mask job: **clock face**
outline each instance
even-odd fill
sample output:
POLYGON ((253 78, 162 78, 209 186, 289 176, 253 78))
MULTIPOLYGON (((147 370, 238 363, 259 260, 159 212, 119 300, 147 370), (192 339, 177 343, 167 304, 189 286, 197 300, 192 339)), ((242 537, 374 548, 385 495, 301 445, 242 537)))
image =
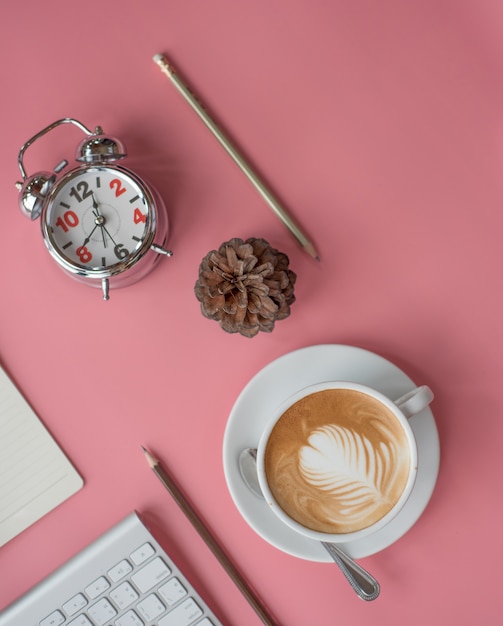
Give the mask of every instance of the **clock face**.
POLYGON ((92 166, 71 171, 60 180, 48 202, 48 206, 42 226, 49 249, 64 264, 78 272, 100 275, 119 273, 141 258, 152 242, 155 217, 151 197, 139 179, 122 168, 99 166, 92 166))

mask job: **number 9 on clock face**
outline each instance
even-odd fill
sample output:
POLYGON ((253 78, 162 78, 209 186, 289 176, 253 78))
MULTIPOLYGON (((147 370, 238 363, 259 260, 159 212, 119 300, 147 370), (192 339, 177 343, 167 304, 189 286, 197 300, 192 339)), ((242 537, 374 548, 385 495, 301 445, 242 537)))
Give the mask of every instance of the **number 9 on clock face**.
POLYGON ((50 252, 64 266, 73 273, 93 274, 97 277, 111 276, 122 272, 141 258, 153 243, 156 225, 155 203, 148 188, 130 171, 115 165, 88 167, 71 171, 61 179, 48 203, 48 208, 42 221, 43 237, 50 252))

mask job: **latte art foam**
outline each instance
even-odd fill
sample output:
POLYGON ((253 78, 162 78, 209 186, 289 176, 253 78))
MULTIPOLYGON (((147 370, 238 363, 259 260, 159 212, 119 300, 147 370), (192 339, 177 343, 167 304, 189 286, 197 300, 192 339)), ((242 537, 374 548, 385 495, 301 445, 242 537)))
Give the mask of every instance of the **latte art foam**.
POLYGON ((265 467, 268 484, 276 500, 288 515, 307 528, 325 533, 347 533, 366 528, 381 519, 397 502, 407 483, 410 465, 409 443, 403 427, 390 410, 374 398, 358 391, 343 389, 332 389, 314 393, 297 402, 284 413, 273 429, 265 450, 265 467))

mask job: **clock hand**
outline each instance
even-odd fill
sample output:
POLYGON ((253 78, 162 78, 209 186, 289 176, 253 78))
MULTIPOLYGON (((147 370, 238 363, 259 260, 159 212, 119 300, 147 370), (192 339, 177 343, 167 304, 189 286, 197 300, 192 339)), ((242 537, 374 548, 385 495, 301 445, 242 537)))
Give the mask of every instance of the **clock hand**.
POLYGON ((88 235, 84 240, 82 244, 82 247, 86 246, 89 242, 91 238, 92 235, 98 226, 99 225, 95 225, 91 232, 88 235))
POLYGON ((104 247, 106 248, 107 247, 107 243, 104 231, 104 226, 102 225, 100 226, 101 230, 101 233, 104 247))
POLYGON ((100 227, 102 236, 103 244, 106 249, 107 246, 106 238, 104 232, 104 227, 105 219, 103 215, 99 212, 98 208, 99 206, 97 202, 93 193, 92 195, 93 199, 93 214, 95 217, 95 224, 100 227))
POLYGON ((94 193, 92 193, 93 201, 93 214, 95 217, 95 224, 100 227, 103 240, 104 247, 108 246, 105 234, 106 233, 112 242, 115 248, 115 253, 119 258, 123 258, 130 253, 122 246, 117 244, 114 239, 105 225, 106 221, 105 217, 99 212, 99 205, 95 197, 94 193))
POLYGON ((95 197, 94 192, 91 192, 91 193, 93 200, 93 208, 97 210, 99 206, 99 205, 95 197))
POLYGON ((102 215, 98 215, 95 220, 96 225, 100 227, 103 243, 103 244, 105 248, 107 247, 107 243, 106 238, 104 233, 104 229, 106 230, 104 226, 105 221, 102 215))
POLYGON ((118 246, 117 245, 115 241, 108 230, 104 224, 100 227, 102 228, 102 232, 105 231, 108 236, 111 240, 114 245, 114 246, 118 246))

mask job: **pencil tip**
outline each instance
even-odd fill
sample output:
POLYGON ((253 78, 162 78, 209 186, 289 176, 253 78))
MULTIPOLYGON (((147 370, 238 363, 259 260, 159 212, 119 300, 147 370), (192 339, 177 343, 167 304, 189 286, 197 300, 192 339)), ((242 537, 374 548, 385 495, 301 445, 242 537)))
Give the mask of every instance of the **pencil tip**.
POLYGON ((320 258, 317 252, 311 242, 306 242, 303 247, 306 252, 314 259, 319 262, 320 258))
POLYGON ((153 469, 154 467, 158 462, 157 458, 146 448, 142 445, 142 449, 144 453, 146 459, 150 467, 153 469))

